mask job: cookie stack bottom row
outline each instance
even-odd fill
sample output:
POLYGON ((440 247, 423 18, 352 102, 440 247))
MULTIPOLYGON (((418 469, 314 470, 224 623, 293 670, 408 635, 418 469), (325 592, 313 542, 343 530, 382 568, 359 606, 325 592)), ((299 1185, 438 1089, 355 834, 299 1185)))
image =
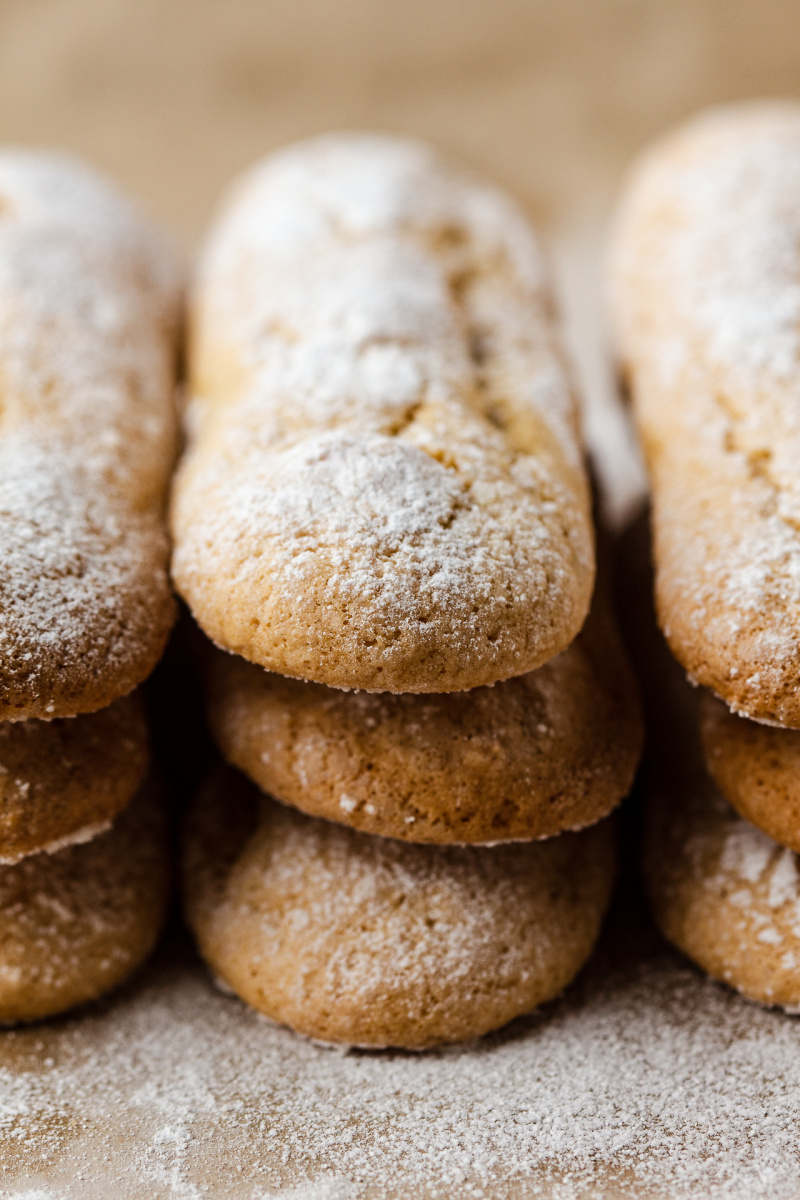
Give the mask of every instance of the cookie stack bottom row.
POLYGON ((174 366, 179 300, 179 276, 159 237, 112 185, 69 157, 5 148, 0 153, 0 362, 5 386, 0 414, 0 1024, 37 1020, 94 999, 126 979, 154 947, 169 900, 169 859, 164 801, 150 775, 149 735, 141 683, 157 664, 174 619, 163 509, 175 444, 174 366))
POLYGON ((252 664, 209 649, 208 706, 212 730, 223 755, 244 773, 221 768, 205 788, 188 822, 185 855, 185 907, 202 953, 217 977, 259 1011, 316 1039, 366 1046, 422 1047, 482 1035, 556 995, 573 979, 594 946, 609 901, 616 857, 613 821, 602 819, 628 791, 638 757, 641 732, 634 686, 609 617, 594 612, 573 647, 535 673, 471 692, 442 695, 352 694, 276 676, 252 664))
POLYGON ((4 916, 0 933, 0 1024, 47 1017, 100 996, 126 979, 148 957, 163 924, 169 893, 169 867, 164 799, 148 771, 149 755, 146 717, 141 696, 135 693, 95 713, 50 721, 34 719, 0 723, 0 910, 4 916))
POLYGON ((642 863, 644 881, 656 923, 668 939, 715 979, 724 982, 754 1001, 795 1011, 800 1005, 800 731, 766 725, 734 713, 710 691, 690 684, 658 627, 652 599, 651 548, 646 516, 641 518, 621 538, 626 628, 639 666, 647 728, 647 745, 638 790, 644 799, 642 863))
POLYGON ((650 786, 651 800, 645 854, 645 871, 655 918, 666 936, 713 977, 727 983, 754 1001, 800 1011, 800 862, 800 731, 767 726, 734 714, 710 692, 694 693, 683 683, 686 729, 683 743, 686 766, 679 778, 668 772, 650 786))

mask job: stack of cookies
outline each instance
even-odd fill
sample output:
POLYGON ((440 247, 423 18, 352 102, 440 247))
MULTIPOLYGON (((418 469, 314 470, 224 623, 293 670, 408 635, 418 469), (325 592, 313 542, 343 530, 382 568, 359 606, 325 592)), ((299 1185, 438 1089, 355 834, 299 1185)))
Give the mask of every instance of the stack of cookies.
POLYGON ((620 215, 615 253, 614 290, 621 349, 652 479, 657 614, 671 649, 694 683, 702 685, 690 742, 699 727, 705 770, 664 791, 652 814, 646 866, 656 916, 667 936, 712 974, 759 1001, 794 1008, 800 1006, 800 794, 800 211, 800 104, 762 102, 705 114, 649 152, 635 172, 620 215))
POLYGON ((318 1039, 362 1045, 419 1047, 481 1035, 560 992, 590 954, 609 898, 614 868, 613 834, 605 818, 631 785, 641 731, 633 682, 602 597, 593 602, 594 554, 590 501, 574 406, 559 349, 537 244, 523 217, 505 196, 416 143, 369 135, 337 135, 294 146, 256 167, 235 188, 201 260, 191 312, 188 447, 176 479, 172 509, 174 582, 210 641, 205 668, 211 729, 224 756, 249 779, 225 768, 206 787, 188 821, 185 854, 185 905, 201 951, 220 980, 265 1014, 318 1039))
POLYGON ((166 831, 148 774, 148 730, 138 686, 158 661, 174 618, 163 512, 176 439, 173 399, 179 295, 176 270, 161 240, 108 184, 70 159, 50 155, 0 152, 0 818, 0 1022, 42 1017, 93 998, 123 980, 150 951, 160 927, 167 899, 166 831))

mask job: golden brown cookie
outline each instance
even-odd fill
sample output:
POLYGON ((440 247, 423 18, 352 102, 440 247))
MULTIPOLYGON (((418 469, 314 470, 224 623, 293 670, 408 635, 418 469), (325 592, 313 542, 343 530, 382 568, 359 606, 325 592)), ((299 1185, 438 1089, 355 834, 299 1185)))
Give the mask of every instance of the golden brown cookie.
POLYGON ((211 971, 261 1012, 313 1038, 370 1047, 395 1046, 418 1048, 480 1036, 556 995, 569 983, 592 951, 608 901, 614 872, 614 835, 608 822, 545 842, 493 848, 416 846, 368 835, 306 816, 260 796, 240 777, 221 772, 201 797, 187 828, 184 881, 187 915, 211 971))
POLYGON ((148 765, 148 733, 143 701, 138 691, 95 713, 50 721, 36 720, 0 723, 0 864, 12 863, 27 855, 59 850, 65 845, 84 842, 109 828, 112 820, 126 806, 143 781, 148 765))
POLYGON ((92 1000, 123 982, 150 953, 162 924, 168 899, 168 859, 164 813, 158 795, 150 781, 114 823, 111 830, 82 845, 71 846, 56 853, 26 857, 14 865, 0 866, 0 1023, 36 1020, 92 1000))
POLYGON ((161 654, 175 614, 167 572, 168 546, 162 509, 177 443, 173 402, 179 293, 177 274, 169 249, 121 195, 89 169, 62 155, 7 150, 0 152, 0 576, 0 719, 55 718, 96 710, 130 691, 151 671, 161 654))
MULTIPOLYGON (((800 878, 796 856, 744 820, 723 798, 706 769, 699 725, 702 711, 713 699, 688 683, 657 630, 653 614, 648 612, 651 598, 641 523, 627 533, 624 543, 626 622, 641 679, 648 728, 647 747, 638 789, 645 799, 644 875, 656 920, 665 935, 707 972, 759 1002, 794 1007, 800 1005, 800 878)), ((749 730, 751 723, 734 718, 749 730)))
POLYGON ((800 728, 800 425, 797 396, 800 385, 800 103, 764 102, 714 111, 696 119, 648 152, 634 172, 620 211, 614 258, 613 287, 620 347, 652 480, 658 618, 674 652, 689 673, 743 715, 800 728))
POLYGON ((765 726, 733 714, 718 700, 706 692, 701 701, 701 727, 706 764, 722 793, 741 815, 783 845, 800 853, 800 732, 765 726))
POLYGON ((792 1008, 800 1007, 800 874, 795 853, 781 846, 739 816, 706 778, 679 792, 670 788, 653 797, 645 858, 645 872, 656 921, 666 936, 713 977, 725 982, 755 1001, 792 1008))
POLYGON ((240 658, 215 651, 208 665, 208 707, 212 731, 224 756, 269 794, 310 814, 349 825, 364 832, 416 842, 483 843, 540 838, 588 825, 607 815, 629 790, 640 753, 642 734, 635 684, 611 617, 595 606, 581 634, 566 651, 528 675, 465 693, 415 695, 348 693, 275 675, 240 658))
POLYGON ((339 133, 289 147, 254 169, 235 189, 201 261, 191 330, 189 446, 176 480, 172 513, 174 580, 203 629, 217 644, 275 672, 337 687, 396 692, 444 692, 472 688, 531 671, 566 648, 580 629, 590 605, 594 565, 589 493, 580 450, 575 409, 560 354, 538 246, 525 220, 509 200, 421 144, 380 136, 339 133))

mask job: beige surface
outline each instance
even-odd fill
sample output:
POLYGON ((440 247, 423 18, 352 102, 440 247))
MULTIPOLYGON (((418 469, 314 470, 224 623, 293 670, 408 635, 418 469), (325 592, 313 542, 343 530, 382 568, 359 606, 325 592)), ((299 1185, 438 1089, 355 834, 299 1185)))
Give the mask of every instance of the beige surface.
MULTIPOLYGON (((602 953, 564 1000, 481 1047, 423 1056, 333 1054, 273 1028, 211 988, 190 954, 169 943, 141 981, 90 1013, 0 1038, 1 1195, 64 1200, 222 1196, 250 1200, 292 1195, 293 1200, 430 1200, 434 1197, 693 1198, 796 1200, 799 1067, 797 1024, 712 985, 649 938, 631 938, 615 923, 602 953)), ((619 425, 606 406, 609 374, 600 352, 599 232, 622 165, 647 137, 707 100, 792 91, 800 77, 800 18, 795 0, 618 0, 496 0, 420 0, 402 5, 382 3, 218 0, 18 0, 0 7, 0 130, 7 139, 66 145, 113 172, 189 246, 197 239, 217 192, 234 170, 281 141, 338 125, 368 125, 428 136, 497 177, 556 228, 559 275, 571 329, 594 401, 589 426, 596 445, 617 445, 619 425)), ((627 472, 613 467, 623 501, 635 486, 627 472)))
MULTIPOLYGON (((0 1077, 3 1200, 197 1200, 211 1196, 234 1200, 580 1200, 797 1200, 798 1023, 713 984, 627 919, 613 924, 600 952, 564 999, 480 1043, 427 1054, 357 1052, 344 1055, 293 1035, 214 989, 183 942, 169 939, 145 974, 115 997, 77 1016, 3 1035, 0 1077)), ((624 896, 622 916, 636 897, 624 896)))
POLYGON ((246 163, 277 144, 330 127, 364 126, 423 135, 473 161, 550 217, 562 203, 575 210, 606 200, 630 154, 662 126, 712 99, 796 91, 800 50, 794 1, 688 0, 653 5, 646 0, 568 0, 555 6, 539 0, 411 0, 400 6, 361 0, 105 0, 5 0, 0 7, 0 127, 6 139, 63 146, 87 156, 133 190, 187 244, 197 240, 222 185, 246 163))

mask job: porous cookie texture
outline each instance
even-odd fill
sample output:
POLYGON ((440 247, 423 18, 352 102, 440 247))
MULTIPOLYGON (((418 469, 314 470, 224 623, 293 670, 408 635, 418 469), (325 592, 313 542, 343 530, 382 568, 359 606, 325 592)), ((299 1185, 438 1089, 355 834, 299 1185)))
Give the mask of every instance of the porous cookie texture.
POLYGON ((635 171, 620 212, 614 256, 613 289, 620 347, 652 480, 656 591, 659 619, 675 654, 694 679, 714 690, 739 714, 800 728, 800 408, 796 402, 800 378, 800 104, 767 102, 722 109, 700 117, 649 152, 635 171))
POLYGON ((159 237, 110 185, 71 159, 57 155, 7 150, 0 152, 0 566, 0 719, 55 718, 96 710, 128 692, 150 672, 160 656, 175 614, 168 578, 168 549, 163 510, 177 441, 173 397, 178 311, 178 278, 171 256, 159 237))
POLYGON ((533 673, 466 693, 415 695, 351 693, 281 677, 236 657, 216 651, 208 665, 208 705, 211 729, 224 756, 269 794, 304 811, 375 834, 417 842, 448 843, 486 843, 547 837, 591 824, 606 815, 628 792, 638 760, 642 735, 635 683, 611 618, 596 602, 584 629, 570 647, 533 673))
POLYGON ((221 980, 266 1015, 316 1039, 370 1047, 397 1046, 415 1049, 480 1036, 561 992, 591 953, 608 902, 615 863, 614 837, 609 822, 549 841, 494 848, 416 846, 364 834, 293 811, 257 794, 241 777, 221 773, 202 795, 188 825, 185 853, 186 912, 205 960, 221 980))
POLYGON ((193 306, 190 358, 189 446, 173 489, 174 580, 204 630, 219 645, 275 672, 338 687, 397 692, 442 692, 472 688, 531 671, 564 649, 579 631, 590 603, 594 565, 590 504, 572 397, 562 363, 537 243, 521 214, 507 198, 418 143, 378 136, 340 133, 292 146, 255 168, 236 188, 202 257, 193 306))
POLYGON ((668 938, 713 977, 730 985, 755 1001, 794 1009, 800 1006, 800 875, 797 857, 738 815, 709 780, 700 780, 680 794, 669 788, 653 799, 645 858, 645 873, 656 921, 668 938))
POLYGON ((56 853, 26 857, 14 865, 0 866, 0 1022, 15 1023, 47 1017, 96 998, 123 982, 149 954, 160 930, 167 906, 169 874, 164 814, 152 784, 147 782, 109 831, 82 845, 71 846, 56 853))
POLYGON ((12 863, 27 855, 56 851, 69 844, 84 842, 109 828, 112 820, 126 806, 143 781, 149 760, 147 721, 141 696, 136 692, 95 713, 50 721, 34 720, 0 723, 0 864, 12 863))
POLYGON ((782 845, 800 853, 800 731, 765 726, 732 714, 721 702, 706 693, 701 702, 701 728, 706 765, 722 793, 740 814, 782 845))

